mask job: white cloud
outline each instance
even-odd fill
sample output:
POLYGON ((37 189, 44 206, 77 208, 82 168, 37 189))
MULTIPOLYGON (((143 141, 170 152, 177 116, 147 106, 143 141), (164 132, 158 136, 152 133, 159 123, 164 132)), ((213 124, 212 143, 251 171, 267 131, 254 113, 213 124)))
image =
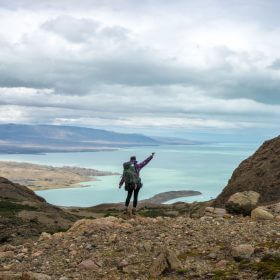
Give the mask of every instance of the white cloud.
POLYGON ((156 92, 151 92, 149 88, 140 90, 142 96, 139 96, 138 88, 121 87, 117 88, 119 92, 115 93, 116 87, 112 86, 108 88, 98 88, 95 93, 81 96, 73 96, 57 95, 53 90, 43 89, 17 88, 0 88, 0 94, 2 98, 2 104, 7 107, 16 105, 17 111, 12 121, 24 121, 40 123, 71 124, 97 126, 133 127, 138 128, 153 127, 180 128, 213 128, 226 129, 249 128, 259 127, 263 125, 268 126, 264 122, 268 121, 273 123, 273 120, 280 117, 280 105, 268 105, 245 99, 225 100, 220 98, 210 97, 197 92, 193 88, 188 89, 181 87, 171 87, 166 94, 159 87, 156 92), (256 121, 256 116, 262 116, 262 120, 256 121))
POLYGON ((19 123, 23 123, 30 120, 27 118, 27 114, 24 109, 17 106, 1 106, 0 115, 0 122, 3 123, 8 123, 12 122, 19 123))
POLYGON ((133 2, 124 0, 112 1, 80 1, 78 6, 75 1, 40 1, 18 0, 0 4, 0 100, 0 106, 16 111, 2 116, 0 121, 55 122, 101 125, 131 126, 150 127, 156 126, 163 127, 215 127, 222 130, 226 128, 265 127, 267 122, 277 128, 280 110, 280 74, 278 67, 280 41, 277 10, 279 4, 274 1, 237 1, 239 5, 223 1, 154 1, 148 0, 133 2))

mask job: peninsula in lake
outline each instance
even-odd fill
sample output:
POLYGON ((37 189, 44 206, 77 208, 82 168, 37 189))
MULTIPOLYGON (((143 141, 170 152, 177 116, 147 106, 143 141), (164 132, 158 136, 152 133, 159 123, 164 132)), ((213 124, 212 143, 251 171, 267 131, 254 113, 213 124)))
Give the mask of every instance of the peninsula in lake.
POLYGON ((57 167, 27 163, 16 162, 6 161, 0 161, 0 176, 7 178, 12 181, 26 186, 31 189, 36 191, 41 190, 64 188, 83 187, 82 182, 95 181, 97 176, 102 176, 119 175, 118 173, 114 173, 105 171, 101 171, 93 169, 69 166, 57 167))

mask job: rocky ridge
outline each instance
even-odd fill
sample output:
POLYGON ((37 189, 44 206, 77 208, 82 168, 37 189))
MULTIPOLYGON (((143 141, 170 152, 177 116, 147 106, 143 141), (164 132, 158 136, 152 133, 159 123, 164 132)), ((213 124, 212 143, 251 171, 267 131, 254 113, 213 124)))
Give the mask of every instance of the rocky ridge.
POLYGON ((280 201, 280 136, 267 141, 251 156, 242 162, 233 173, 232 176, 227 185, 219 196, 215 200, 215 207, 223 207, 231 195, 237 192, 250 191, 254 191, 260 194, 260 198, 259 203, 262 204, 276 202, 280 201))
POLYGON ((24 186, 12 182, 0 176, 0 244, 8 242, 19 243, 30 238, 35 238, 43 231, 54 232, 66 230, 79 218, 72 213, 68 213, 59 208, 48 203, 41 197, 37 195, 31 190, 24 186))

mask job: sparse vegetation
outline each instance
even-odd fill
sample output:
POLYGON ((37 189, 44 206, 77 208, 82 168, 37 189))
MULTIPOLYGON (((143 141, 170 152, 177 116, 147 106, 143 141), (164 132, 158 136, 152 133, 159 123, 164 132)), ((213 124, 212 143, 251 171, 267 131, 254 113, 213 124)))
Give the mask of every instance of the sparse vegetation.
POLYGON ((137 212, 142 216, 147 217, 151 217, 153 218, 161 216, 166 217, 170 215, 166 214, 166 210, 165 209, 161 209, 159 208, 157 209, 152 209, 144 210, 137 212))
POLYGON ((280 256, 278 255, 276 256, 269 256, 265 257, 259 262, 250 262, 241 265, 241 268, 245 269, 243 268, 254 270, 258 272, 260 277, 263 279, 273 279, 279 274, 280 276, 280 256))
POLYGON ((196 251, 197 252, 193 251, 187 251, 183 252, 178 255, 178 259, 183 260, 185 260, 189 258, 190 257, 197 257, 202 255, 201 253, 196 251))
POLYGON ((36 208, 31 206, 25 205, 20 204, 16 203, 6 200, 0 200, 0 215, 5 217, 14 215, 20 211, 25 210, 30 211, 34 211, 38 209, 36 208))
POLYGON ((178 269, 176 270, 177 274, 179 274, 183 275, 187 273, 189 271, 187 269, 181 268, 183 269, 178 269))
POLYGON ((233 276, 237 274, 237 272, 233 270, 217 270, 212 272, 213 276, 212 275, 212 280, 221 280, 230 279, 234 279, 233 276))

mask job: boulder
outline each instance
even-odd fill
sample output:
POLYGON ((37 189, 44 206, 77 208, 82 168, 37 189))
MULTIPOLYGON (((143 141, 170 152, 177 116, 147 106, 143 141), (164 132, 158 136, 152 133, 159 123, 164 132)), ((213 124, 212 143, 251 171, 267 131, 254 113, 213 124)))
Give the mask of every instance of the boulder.
POLYGON ((43 241, 50 240, 52 237, 52 235, 48 233, 44 232, 42 232, 39 238, 39 241, 43 241))
POLYGON ((274 218, 274 216, 270 213, 264 209, 260 207, 258 207, 254 209, 251 213, 251 218, 255 220, 273 220, 274 218))
POLYGON ((166 252, 166 256, 167 262, 171 270, 175 270, 183 268, 182 267, 182 265, 180 261, 177 257, 175 253, 169 249, 167 249, 166 252))
POLYGON ((273 206, 274 210, 274 212, 280 214, 280 203, 277 203, 270 205, 273 206))
POLYGON ((244 260, 248 259, 247 260, 251 258, 251 257, 254 252, 254 247, 249 244, 243 244, 236 246, 232 248, 231 253, 233 258, 238 261, 244 260))
POLYGON ((13 251, 6 251, 4 252, 0 252, 0 260, 8 258, 14 258, 15 255, 13 251))
POLYGON ((118 266, 120 268, 122 268, 129 265, 128 261, 125 259, 123 259, 118 266))
POLYGON ((220 260, 220 261, 216 263, 215 267, 217 268, 215 269, 221 270, 225 270, 227 266, 228 262, 227 260, 220 260))
POLYGON ((150 275, 153 277, 157 277, 161 275, 168 267, 168 265, 165 254, 163 253, 161 253, 154 261, 150 269, 150 275))
POLYGON ((82 261, 79 265, 80 268, 88 270, 96 270, 100 267, 92 260, 89 259, 82 261))
POLYGON ((280 215, 277 215, 275 218, 276 221, 280 222, 280 215))
POLYGON ((153 277, 157 277, 161 275, 166 269, 177 270, 182 268, 182 265, 180 261, 174 252, 167 248, 163 250, 162 251, 159 255, 154 261, 150 269, 150 275, 153 277))
POLYGON ((259 193, 252 191, 246 191, 242 192, 238 192, 232 195, 228 200, 225 206, 228 212, 233 214, 237 214, 250 215, 251 212, 257 205, 260 195, 259 193))
POLYGON ((226 210, 222 208, 208 207, 205 208, 205 213, 203 213, 207 216, 211 216, 224 217, 222 216, 226 215, 226 210))

